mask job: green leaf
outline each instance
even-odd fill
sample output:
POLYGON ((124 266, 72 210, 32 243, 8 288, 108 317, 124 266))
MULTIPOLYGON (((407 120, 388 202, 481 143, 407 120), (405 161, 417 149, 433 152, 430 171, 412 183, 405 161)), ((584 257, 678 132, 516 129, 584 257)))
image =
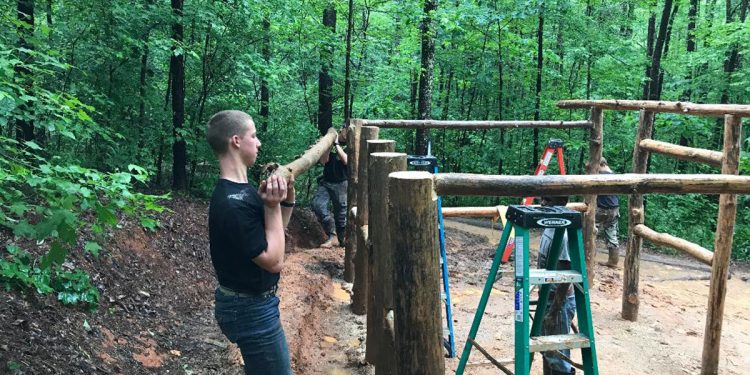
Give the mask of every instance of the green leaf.
POLYGON ((98 243, 90 241, 86 241, 84 248, 85 251, 90 253, 94 255, 94 256, 98 256, 98 255, 102 248, 101 247, 98 243))
POLYGON ((25 141, 24 144, 25 145, 31 149, 36 150, 42 150, 42 148, 36 143, 32 141, 25 141))
POLYGON ((67 254, 67 250, 57 241, 54 241, 48 253, 43 256, 41 264, 42 269, 47 269, 53 264, 62 264, 67 254))

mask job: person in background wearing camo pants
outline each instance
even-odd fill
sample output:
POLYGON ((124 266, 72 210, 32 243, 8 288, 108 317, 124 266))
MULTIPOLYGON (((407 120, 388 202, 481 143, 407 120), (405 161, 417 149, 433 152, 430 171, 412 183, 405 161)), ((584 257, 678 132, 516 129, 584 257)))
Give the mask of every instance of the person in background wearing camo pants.
POLYGON ((337 137, 330 153, 324 153, 319 162, 324 165, 323 175, 317 178, 319 185, 312 202, 312 208, 326 233, 327 239, 320 247, 327 248, 344 244, 347 215, 347 189, 348 185, 347 154, 339 142, 346 142, 347 129, 345 127, 337 137), (328 207, 330 201, 333 207, 333 215, 328 207))
MULTIPOLYGON (((619 207, 619 199, 617 195, 598 195, 597 198, 596 224, 597 228, 597 233, 603 232, 608 250, 608 260, 605 265, 609 267, 617 267, 619 260, 619 251, 618 228, 618 224, 620 216, 619 207)), ((600 163, 599 174, 613 174, 613 171, 609 167, 606 159, 602 157, 600 163)))

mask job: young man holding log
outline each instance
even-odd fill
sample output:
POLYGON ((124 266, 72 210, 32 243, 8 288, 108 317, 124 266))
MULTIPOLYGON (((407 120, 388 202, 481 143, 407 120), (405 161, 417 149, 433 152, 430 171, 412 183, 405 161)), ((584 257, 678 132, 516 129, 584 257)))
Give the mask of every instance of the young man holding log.
POLYGON ((209 207, 209 231, 211 256, 219 284, 215 294, 215 316, 222 331, 230 341, 239 346, 245 365, 245 374, 261 374, 284 375, 291 374, 290 357, 279 313, 279 300, 276 293, 279 276, 284 264, 285 239, 284 228, 288 223, 294 204, 295 192, 293 186, 293 176, 289 181, 275 174, 261 182, 257 189, 248 181, 247 169, 254 165, 261 145, 252 117, 242 111, 228 110, 217 113, 209 120, 206 138, 219 162, 220 176, 216 184, 209 207))

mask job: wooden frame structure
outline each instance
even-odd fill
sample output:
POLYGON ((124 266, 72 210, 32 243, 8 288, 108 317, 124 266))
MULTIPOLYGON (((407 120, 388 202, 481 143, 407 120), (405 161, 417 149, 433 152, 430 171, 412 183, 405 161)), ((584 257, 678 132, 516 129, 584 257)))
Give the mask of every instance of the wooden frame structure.
MULTIPOLYGON (((359 136, 349 137, 350 146, 361 163, 350 163, 350 192, 363 193, 363 183, 369 186, 369 223, 347 232, 365 238, 350 250, 351 239, 347 244, 348 255, 364 247, 362 253, 371 259, 370 270, 365 277, 354 276, 355 282, 369 282, 382 288, 370 288, 363 299, 370 302, 367 312, 375 315, 372 321, 368 318, 368 361, 375 364, 377 374, 444 374, 441 339, 438 256, 434 222, 436 195, 469 195, 508 196, 585 194, 585 205, 578 206, 584 213, 584 239, 589 276, 594 274, 596 194, 629 194, 629 235, 623 291, 623 317, 637 319, 638 297, 638 263, 643 238, 681 250, 712 266, 712 273, 702 359, 702 374, 716 374, 728 269, 736 214, 736 194, 750 194, 750 177, 738 177, 741 118, 750 115, 750 105, 709 105, 673 102, 635 101, 563 101, 558 103, 559 108, 588 108, 591 114, 588 121, 477 121, 471 122, 418 120, 352 120, 355 135, 367 127, 400 128, 447 128, 470 129, 539 127, 544 128, 576 127, 590 129, 588 175, 546 176, 497 176, 445 173, 433 175, 417 172, 387 173, 405 169, 405 154, 375 153, 370 160, 357 154, 370 147, 359 136), (673 236, 657 233, 644 225, 643 193, 693 193, 720 194, 719 218, 714 252, 673 236), (721 116, 725 118, 723 152, 718 152, 673 145, 651 139, 654 115, 657 111, 702 116, 721 116), (604 110, 639 110, 641 114, 633 157, 633 174, 596 175, 602 154, 604 110), (722 175, 654 175, 645 173, 650 152, 722 167, 722 175), (371 178, 367 174, 364 168, 370 168, 371 178)), ((444 209, 447 216, 496 216, 497 208, 444 209)))

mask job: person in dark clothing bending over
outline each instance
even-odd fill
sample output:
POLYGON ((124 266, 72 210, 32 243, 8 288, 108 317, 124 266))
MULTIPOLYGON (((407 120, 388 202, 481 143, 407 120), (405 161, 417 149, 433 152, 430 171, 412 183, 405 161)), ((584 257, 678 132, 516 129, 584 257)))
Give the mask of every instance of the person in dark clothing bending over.
POLYGON ((312 205, 313 210, 320 221, 327 235, 327 239, 320 247, 327 248, 344 244, 347 215, 347 189, 348 183, 347 154, 339 143, 340 137, 342 142, 346 141, 347 129, 344 129, 336 139, 330 153, 324 153, 319 162, 324 165, 323 175, 318 178, 319 186, 313 198, 312 205), (327 207, 330 201, 333 207, 333 216, 327 207))
MULTIPOLYGON (((572 320, 575 316, 576 306, 574 291, 570 283, 552 284, 547 303, 547 309, 543 321, 541 335, 554 335, 569 334, 572 320)), ((562 354, 570 359, 570 350, 561 350, 559 354, 554 352, 543 352, 543 375, 568 375, 577 373, 571 364, 560 356, 562 354)), ((538 269, 547 269, 547 258, 551 248, 552 241, 554 236, 555 228, 547 228, 543 231, 540 241, 538 257, 538 269)), ((557 270, 567 270, 571 267, 567 236, 567 232, 563 236, 562 246, 557 265, 557 270)), ((558 197, 542 197, 541 206, 566 206, 569 197, 563 196, 558 197)))
POLYGON ((295 194, 292 177, 289 182, 276 174, 261 182, 257 189, 248 181, 247 169, 254 165, 261 145, 252 117, 242 111, 228 110, 214 114, 208 122, 207 140, 219 162, 220 175, 213 192, 209 208, 209 237, 212 262, 215 269, 219 285, 215 292, 215 317, 221 330, 229 340, 239 346, 245 365, 245 374, 257 374, 286 375, 291 374, 290 356, 279 313, 279 300, 275 293, 284 261, 285 241, 284 228, 288 223, 294 204, 295 194))
MULTIPOLYGON (((597 195, 597 205, 596 218, 597 232, 601 233, 600 229, 603 229, 605 239, 608 252, 608 260, 605 266, 612 267, 617 267, 619 260, 619 251, 618 228, 618 224, 620 216, 619 207, 619 199, 617 195, 597 195)), ((608 165, 606 160, 603 156, 600 162, 599 174, 614 174, 608 165)))

